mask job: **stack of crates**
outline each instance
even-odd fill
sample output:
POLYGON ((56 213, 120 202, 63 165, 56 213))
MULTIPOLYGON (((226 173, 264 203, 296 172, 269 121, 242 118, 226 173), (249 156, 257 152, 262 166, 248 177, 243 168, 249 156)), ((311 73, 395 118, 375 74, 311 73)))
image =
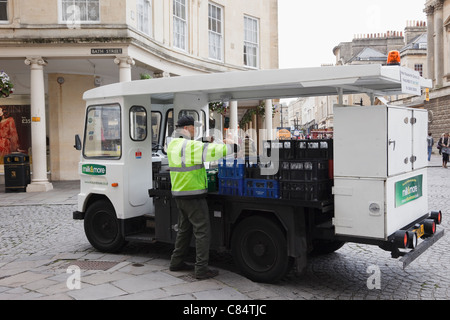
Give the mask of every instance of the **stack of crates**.
POLYGON ((333 166, 332 162, 333 154, 333 140, 282 140, 280 141, 266 141, 264 144, 265 152, 268 156, 275 157, 277 150, 279 157, 279 170, 280 198, 285 199, 292 199, 310 201, 322 201, 331 199, 331 191, 333 175, 332 170, 333 166))
POLYGON ((218 176, 219 194, 227 195, 242 196, 244 195, 244 185, 245 167, 245 163, 241 162, 236 159, 231 159, 223 159, 218 165, 218 176))
POLYGON ((257 163, 246 163, 241 159, 225 159, 219 162, 218 169, 219 194, 238 196, 244 196, 262 198, 279 198, 279 184, 277 176, 272 175, 272 176, 261 175, 261 164, 257 163))

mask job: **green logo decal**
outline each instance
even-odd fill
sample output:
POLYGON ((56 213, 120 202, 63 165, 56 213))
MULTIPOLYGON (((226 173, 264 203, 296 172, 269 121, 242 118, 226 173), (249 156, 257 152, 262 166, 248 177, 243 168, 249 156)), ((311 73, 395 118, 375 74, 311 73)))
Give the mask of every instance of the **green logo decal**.
POLYGON ((82 173, 84 174, 97 176, 106 175, 106 168, 105 166, 97 165, 93 165, 89 164, 87 165, 83 165, 82 168, 82 173))
POLYGON ((399 207, 407 203, 422 197, 422 190, 423 174, 418 176, 412 177, 408 179, 396 182, 395 187, 395 207, 399 207))

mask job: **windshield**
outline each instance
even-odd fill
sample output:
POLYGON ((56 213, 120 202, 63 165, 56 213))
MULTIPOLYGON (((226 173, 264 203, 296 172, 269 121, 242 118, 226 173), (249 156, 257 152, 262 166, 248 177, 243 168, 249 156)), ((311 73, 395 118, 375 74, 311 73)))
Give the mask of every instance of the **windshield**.
POLYGON ((100 105, 88 107, 85 127, 83 157, 87 158, 100 158, 119 159, 121 156, 121 117, 120 106, 116 104, 112 105, 100 105))

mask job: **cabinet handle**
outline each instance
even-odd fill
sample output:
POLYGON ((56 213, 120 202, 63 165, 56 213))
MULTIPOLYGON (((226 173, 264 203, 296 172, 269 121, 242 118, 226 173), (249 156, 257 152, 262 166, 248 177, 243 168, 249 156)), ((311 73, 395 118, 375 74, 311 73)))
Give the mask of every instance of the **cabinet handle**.
POLYGON ((393 151, 395 151, 395 147, 396 141, 394 140, 389 139, 389 147, 392 143, 393 145, 393 151))

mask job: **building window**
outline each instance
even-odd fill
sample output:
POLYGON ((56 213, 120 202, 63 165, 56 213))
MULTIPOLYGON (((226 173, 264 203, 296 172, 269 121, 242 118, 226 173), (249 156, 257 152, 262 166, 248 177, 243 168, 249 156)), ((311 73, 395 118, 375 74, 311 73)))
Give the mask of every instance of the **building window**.
POLYGON ((250 17, 245 16, 244 19, 244 65, 249 67, 258 68, 258 62, 259 58, 258 54, 259 50, 259 24, 258 20, 250 17))
POLYGON ((187 51, 187 0, 173 0, 173 8, 174 40, 174 47, 187 51))
POLYGON ((223 12, 222 8, 218 6, 213 4, 209 4, 208 22, 209 36, 209 57, 216 60, 223 61, 223 12))
POLYGON ((61 0, 61 18, 62 22, 70 22, 87 23, 100 22, 100 9, 99 0, 61 0))
POLYGON ((419 72, 420 76, 423 76, 423 64, 415 64, 414 66, 414 70, 419 72))
POLYGON ((8 1, 6 0, 0 0, 0 22, 8 21, 8 11, 7 9, 8 5, 8 1))
POLYGON ((143 32, 149 35, 151 35, 152 30, 152 10, 151 0, 138 0, 137 5, 137 26, 138 30, 143 32))

